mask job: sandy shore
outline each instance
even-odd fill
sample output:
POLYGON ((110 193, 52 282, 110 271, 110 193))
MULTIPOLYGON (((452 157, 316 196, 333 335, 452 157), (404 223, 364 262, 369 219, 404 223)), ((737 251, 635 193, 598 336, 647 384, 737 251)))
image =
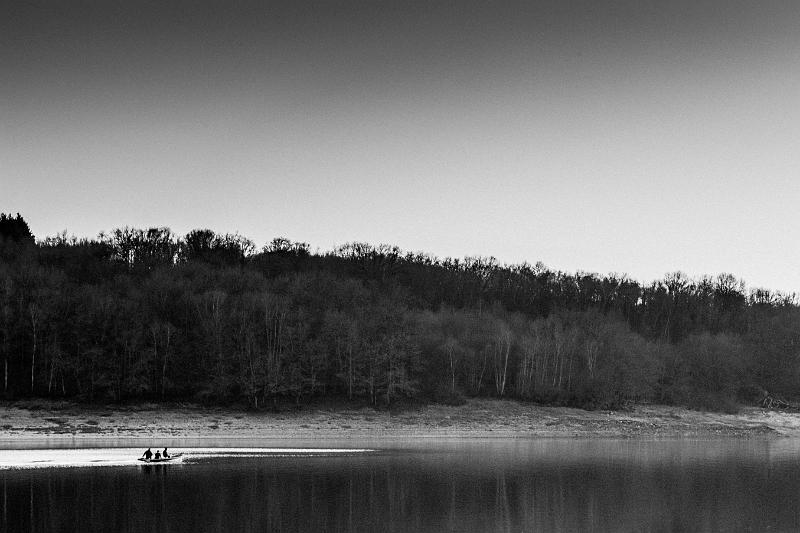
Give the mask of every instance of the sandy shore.
POLYGON ((139 438, 144 437, 191 438, 195 437, 291 439, 434 438, 462 437, 466 438, 511 437, 741 437, 800 436, 800 414, 752 408, 746 408, 736 415, 692 411, 671 406, 641 406, 625 411, 592 411, 497 400, 471 400, 460 406, 429 405, 418 409, 394 413, 367 408, 305 409, 278 413, 183 407, 164 408, 154 405, 103 408, 61 403, 10 403, 0 407, 0 439, 8 440, 65 437, 139 438))

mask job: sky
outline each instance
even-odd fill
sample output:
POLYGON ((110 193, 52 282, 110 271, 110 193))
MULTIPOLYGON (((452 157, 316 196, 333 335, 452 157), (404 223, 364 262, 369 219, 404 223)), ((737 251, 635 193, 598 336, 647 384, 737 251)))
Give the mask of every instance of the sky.
POLYGON ((540 262, 555 270, 626 274, 646 283, 678 269, 694 277, 730 272, 754 286, 800 293, 800 225, 796 222, 800 183, 800 2, 720 0, 622 1, 315 1, 40 0, 3 3, 0 9, 0 212, 22 213, 38 239, 64 230, 85 238, 118 227, 168 226, 179 235, 197 227, 243 234, 260 246, 281 235, 323 251, 351 241, 390 244, 443 257, 492 256, 505 263, 540 262))

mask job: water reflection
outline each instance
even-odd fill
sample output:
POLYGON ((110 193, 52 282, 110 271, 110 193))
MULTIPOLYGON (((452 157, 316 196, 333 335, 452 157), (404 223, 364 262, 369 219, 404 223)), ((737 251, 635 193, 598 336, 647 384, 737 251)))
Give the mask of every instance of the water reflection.
POLYGON ((51 469, 0 472, 3 486, 3 531, 325 531, 732 531, 795 530, 799 529, 800 469, 791 455, 774 450, 776 443, 751 441, 667 442, 625 441, 546 441, 455 442, 362 455, 281 457, 199 457, 178 465, 141 465, 126 467, 51 469))

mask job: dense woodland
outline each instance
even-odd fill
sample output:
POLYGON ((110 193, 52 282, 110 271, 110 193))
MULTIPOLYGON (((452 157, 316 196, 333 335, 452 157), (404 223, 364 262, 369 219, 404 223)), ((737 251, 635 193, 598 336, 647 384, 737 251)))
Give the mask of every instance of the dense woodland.
POLYGON ((22 216, 0 215, 0 385, 6 398, 41 397, 101 401, 197 401, 263 408, 291 402, 346 400, 385 406, 408 400, 455 402, 474 396, 507 398, 594 408, 611 408, 635 402, 657 402, 716 409, 734 409, 738 402, 755 403, 767 394, 794 399, 800 379, 800 314, 795 296, 749 289, 732 275, 693 280, 678 272, 645 286, 624 276, 554 272, 541 264, 501 265, 491 258, 441 259, 388 246, 351 243, 325 253, 311 253, 308 245, 278 238, 260 248, 243 236, 197 229, 180 238, 166 228, 121 228, 93 239, 79 239, 62 234, 36 241, 22 216))

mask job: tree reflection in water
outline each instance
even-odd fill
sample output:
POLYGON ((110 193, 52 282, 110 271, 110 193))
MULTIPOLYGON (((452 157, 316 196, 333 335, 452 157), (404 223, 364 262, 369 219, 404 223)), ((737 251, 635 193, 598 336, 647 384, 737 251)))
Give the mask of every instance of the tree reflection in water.
MULTIPOLYGON (((753 529, 797 530, 800 470, 793 460, 773 460, 755 446, 737 448, 728 454, 687 456, 678 445, 650 442, 628 450, 626 454, 570 454, 568 444, 532 454, 513 447, 505 452, 481 447, 460 452, 425 450, 333 457, 229 457, 176 465, 144 465, 135 467, 67 468, 0 472, 3 486, 2 531, 183 531, 204 532, 251 531, 548 531, 677 530, 710 531, 753 529)), ((704 446, 720 446, 712 441, 704 446)))

